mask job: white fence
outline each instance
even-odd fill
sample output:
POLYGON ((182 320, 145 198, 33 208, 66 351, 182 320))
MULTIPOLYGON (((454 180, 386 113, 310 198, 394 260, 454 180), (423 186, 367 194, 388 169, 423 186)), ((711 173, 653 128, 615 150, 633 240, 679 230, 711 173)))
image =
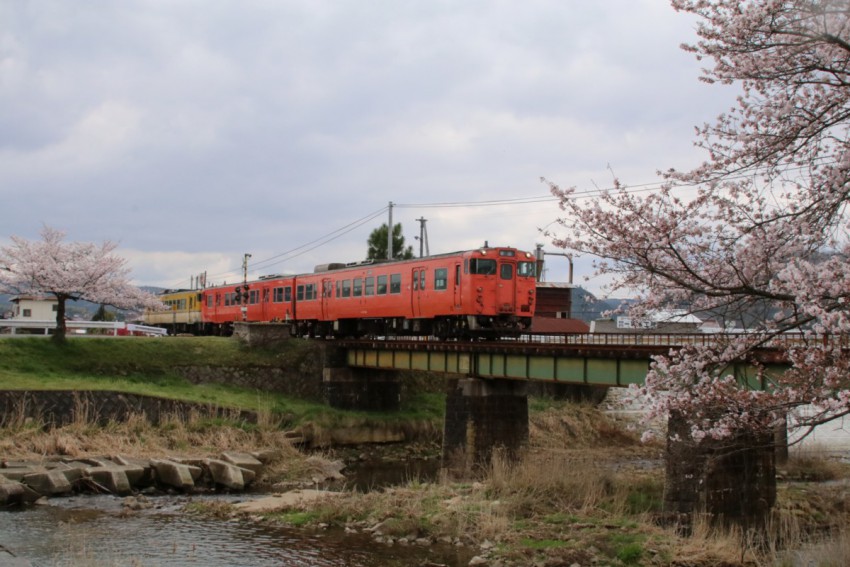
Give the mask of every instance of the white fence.
MULTIPOLYGON (((83 335, 88 334, 90 330, 99 330, 101 334, 106 334, 114 336, 163 336, 167 335, 167 331, 161 328, 121 322, 89 321, 66 321, 66 327, 69 335, 83 335)), ((51 330, 56 330, 56 320, 10 320, 0 320, 0 334, 6 334, 17 335, 19 330, 27 330, 26 334, 34 334, 34 331, 42 331, 38 334, 49 335, 51 330)))

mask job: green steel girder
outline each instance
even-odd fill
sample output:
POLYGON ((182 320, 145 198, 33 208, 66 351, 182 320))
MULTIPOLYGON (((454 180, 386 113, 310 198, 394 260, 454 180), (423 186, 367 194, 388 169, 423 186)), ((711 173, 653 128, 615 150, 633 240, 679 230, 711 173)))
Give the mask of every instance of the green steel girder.
MULTIPOLYGON (((643 358, 631 356, 623 358, 612 357, 610 353, 600 354, 570 352, 561 354, 536 352, 524 353, 516 351, 504 352, 423 350, 359 347, 347 347, 347 362, 349 366, 381 369, 426 371, 484 378, 495 378, 553 382, 599 386, 626 386, 643 383, 649 370, 650 360, 649 355, 643 358)), ((785 365, 768 364, 768 376, 759 377, 754 366, 748 364, 737 364, 725 370, 733 374, 744 387, 761 390, 770 388, 769 373, 785 370, 785 365)))

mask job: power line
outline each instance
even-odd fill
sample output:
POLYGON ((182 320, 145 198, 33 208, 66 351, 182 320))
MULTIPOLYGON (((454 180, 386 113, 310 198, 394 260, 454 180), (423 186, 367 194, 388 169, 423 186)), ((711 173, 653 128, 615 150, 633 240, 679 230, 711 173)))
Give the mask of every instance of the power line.
MULTIPOLYGON (((255 270, 259 268, 269 268, 298 257, 337 239, 382 215, 389 209, 385 206, 318 238, 291 249, 253 263, 251 267, 255 270)), ((560 201, 559 197, 550 194, 537 196, 509 199, 495 199, 479 201, 470 201, 402 204, 393 203, 393 207, 410 209, 423 208, 464 208, 534 204, 560 201)), ((653 182, 626 186, 621 191, 630 194, 660 190, 666 183, 653 182)), ((581 199, 597 197, 609 192, 619 190, 615 187, 607 187, 575 192, 571 194, 570 199, 581 199)), ((209 279, 227 276, 238 273, 241 268, 236 267, 228 271, 208 276, 209 279)), ((673 183, 672 188, 686 188, 698 186, 702 183, 680 184, 673 183)), ((752 174, 742 175, 723 178, 732 181, 752 177, 752 174)), ((790 168, 786 171, 803 170, 804 166, 790 168)))

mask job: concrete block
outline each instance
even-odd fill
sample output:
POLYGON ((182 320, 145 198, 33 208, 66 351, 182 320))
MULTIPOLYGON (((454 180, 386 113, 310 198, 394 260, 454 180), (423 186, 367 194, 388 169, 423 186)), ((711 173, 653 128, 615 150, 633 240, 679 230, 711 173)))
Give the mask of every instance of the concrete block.
POLYGON ((226 451, 221 454, 221 460, 232 464, 244 469, 248 469, 253 471, 256 474, 260 472, 263 466, 262 462, 250 454, 248 453, 226 451))
POLYGON ((162 484, 182 490, 192 490, 195 486, 194 478, 200 478, 202 471, 199 467, 190 466, 163 459, 153 459, 151 464, 155 471, 157 479, 162 484))
POLYGON ((204 463, 210 472, 214 483, 219 486, 223 486, 232 490, 243 490, 245 486, 245 482, 243 476, 242 471, 248 469, 242 469, 232 464, 222 460, 212 459, 206 459, 204 463))
POLYGON ((124 468, 124 467, 114 465, 110 466, 96 467, 89 467, 86 471, 87 475, 95 482, 109 491, 110 493, 120 495, 126 495, 132 493, 132 487, 124 468))
POLYGON ((47 496, 72 492, 72 486, 62 470, 55 470, 49 471, 32 473, 24 476, 21 482, 40 494, 47 496))

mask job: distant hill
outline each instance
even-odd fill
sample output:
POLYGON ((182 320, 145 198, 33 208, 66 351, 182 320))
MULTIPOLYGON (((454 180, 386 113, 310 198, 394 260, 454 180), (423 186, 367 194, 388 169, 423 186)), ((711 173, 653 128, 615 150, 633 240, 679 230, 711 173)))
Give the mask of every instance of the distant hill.
POLYGON ((602 313, 616 309, 621 306, 623 302, 629 303, 633 300, 626 299, 600 299, 590 292, 580 287, 573 288, 572 299, 572 318, 578 319, 589 323, 602 317, 602 313))

